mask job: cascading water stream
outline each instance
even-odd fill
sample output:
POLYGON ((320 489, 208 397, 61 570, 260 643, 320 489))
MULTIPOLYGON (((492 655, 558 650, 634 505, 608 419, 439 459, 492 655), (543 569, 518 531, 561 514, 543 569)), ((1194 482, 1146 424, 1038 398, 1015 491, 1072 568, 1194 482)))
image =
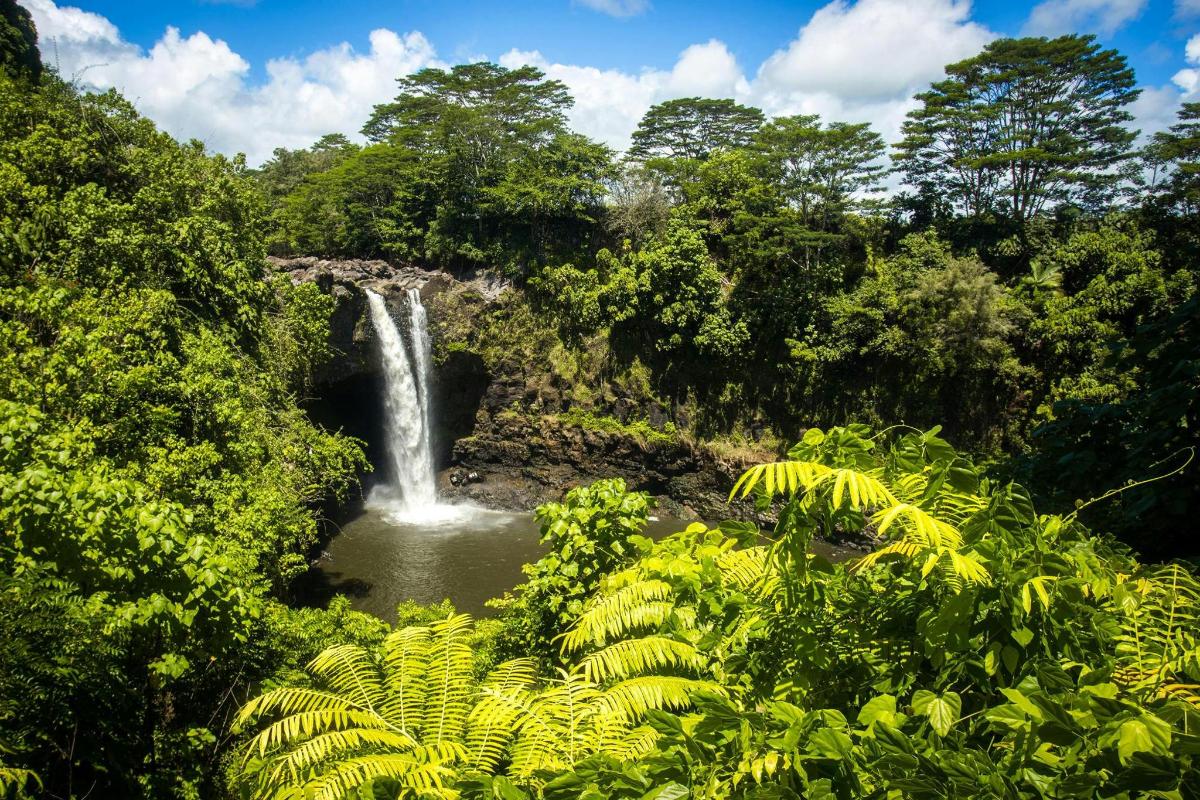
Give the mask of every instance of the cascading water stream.
POLYGON ((430 341, 426 321, 426 313, 416 289, 409 290, 411 352, 380 295, 370 290, 366 291, 372 324, 379 342, 384 374, 384 400, 386 441, 390 470, 387 481, 376 486, 368 499, 369 503, 399 518, 414 520, 445 516, 444 507, 438 505, 431 444, 431 412, 429 387, 431 371, 430 341))

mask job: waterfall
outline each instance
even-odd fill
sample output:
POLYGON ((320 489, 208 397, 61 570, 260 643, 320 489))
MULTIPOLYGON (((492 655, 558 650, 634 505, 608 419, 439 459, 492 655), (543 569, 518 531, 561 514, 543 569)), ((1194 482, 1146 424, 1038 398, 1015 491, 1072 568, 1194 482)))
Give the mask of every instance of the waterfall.
POLYGON ((370 290, 366 290, 371 320, 379 342, 384 374, 384 400, 386 443, 389 471, 386 482, 377 485, 370 495, 369 502, 401 518, 420 518, 436 512, 438 505, 431 444, 430 376, 431 372, 430 342, 424 309, 417 289, 411 289, 407 292, 410 311, 410 342, 406 343, 380 295, 370 290))

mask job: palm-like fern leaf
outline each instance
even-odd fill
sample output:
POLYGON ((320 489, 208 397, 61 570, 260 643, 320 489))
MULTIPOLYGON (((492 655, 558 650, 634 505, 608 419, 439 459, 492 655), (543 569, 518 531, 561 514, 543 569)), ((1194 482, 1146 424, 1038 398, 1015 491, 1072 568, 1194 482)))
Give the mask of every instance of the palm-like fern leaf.
POLYGON ((497 767, 515 736, 532 694, 531 690, 536 677, 535 663, 529 659, 516 659, 504 663, 495 668, 483 685, 481 697, 472 709, 467 722, 466 745, 469 763, 477 769, 487 772, 493 771, 497 767))
POLYGON ((1116 677, 1132 689, 1150 696, 1170 696, 1200 706, 1200 694, 1194 684, 1200 683, 1200 593, 1200 580, 1178 565, 1172 564, 1149 571, 1139 580, 1125 582, 1114 596, 1122 622, 1122 632, 1117 638, 1116 651, 1121 668, 1116 677))
POLYGON ((723 695, 723 690, 713 682, 681 677, 655 675, 630 678, 619 682, 605 690, 599 701, 603 713, 624 721, 631 722, 642 719, 649 710, 681 710, 691 707, 693 695, 702 691, 723 695))
POLYGON ((796 496, 801 488, 808 492, 828 491, 833 508, 841 508, 845 499, 855 509, 896 505, 898 501, 890 489, 875 476, 862 471, 844 468, 833 468, 817 462, 785 461, 757 465, 747 470, 735 484, 729 498, 747 497, 760 485, 766 497, 796 496))
POLYGON ((865 556, 855 564, 855 569, 863 569, 874 565, 886 556, 898 555, 907 560, 917 560, 924 554, 921 572, 923 577, 939 567, 950 586, 957 591, 963 581, 978 584, 988 584, 992 578, 985 565, 975 553, 961 551, 963 544, 962 534, 952 525, 932 515, 919 506, 909 503, 897 503, 874 514, 871 519, 879 535, 883 536, 900 531, 898 539, 865 556))
POLYGON ((384 644, 385 685, 388 695, 382 706, 383 713, 402 729, 419 735, 423 725, 429 652, 430 632, 426 627, 407 627, 389 634, 384 644))
POLYGON ((563 651, 568 653, 581 651, 587 644, 603 645, 607 640, 624 635, 631 631, 653 628, 661 625, 669 619, 674 609, 672 586, 664 581, 653 579, 647 579, 625 586, 610 594, 600 595, 584 610, 574 628, 563 636, 563 651))
POLYGON ((528 776, 541 769, 570 766, 596 751, 600 744, 596 722, 601 691, 581 673, 564 673, 560 680, 551 688, 537 695, 524 712, 519 735, 512 749, 512 773, 521 776, 528 776))
POLYGON ((385 698, 383 679, 379 669, 369 652, 357 645, 347 644, 330 648, 317 655, 307 667, 330 691, 353 702, 358 706, 373 710, 382 704, 385 698))
POLYGON ((691 644, 661 636, 652 635, 639 638, 621 640, 585 657, 578 665, 588 679, 598 684, 614 679, 621 679, 653 672, 681 669, 694 673, 702 673, 707 669, 708 660, 691 644))
POLYGON ((739 497, 746 498, 761 484, 765 493, 769 497, 795 495, 799 489, 810 489, 820 477, 826 476, 832 472, 831 468, 817 462, 795 461, 784 461, 759 464, 747 469, 736 483, 730 493, 729 500, 739 497))
POLYGON ((335 709, 324 709, 289 715, 273 723, 254 737, 246 748, 245 759, 256 756, 261 757, 292 742, 306 739, 322 732, 345 731, 352 729, 386 731, 404 736, 412 746, 417 742, 378 715, 368 711, 335 709))
POLYGON ((349 712, 366 710, 354 702, 327 691, 297 687, 285 687, 270 691, 250 700, 240 709, 233 726, 235 730, 241 730, 250 719, 273 713, 290 715, 318 711, 334 711, 349 712))
POLYGON ((314 736, 292 748, 280 758, 272 761, 271 781, 277 783, 297 782, 301 780, 320 764, 356 755, 363 752, 380 751, 406 752, 417 748, 418 744, 404 733, 373 727, 362 727, 345 730, 336 730, 314 736))
MULTIPOLYGON (((487 725, 468 739, 463 732, 477 695, 467 637, 471 630, 471 618, 458 614, 424 628, 408 628, 392 633, 384 643, 380 663, 367 651, 349 644, 326 649, 307 666, 319 688, 280 688, 249 701, 236 718, 239 729, 256 718, 277 717, 246 744, 240 779, 255 798, 306 797, 357 797, 359 788, 381 779, 421 792, 446 795, 445 784, 458 765, 471 761, 481 768, 494 767, 511 737, 511 725, 502 741, 487 733, 487 725), (463 744, 476 746, 471 754, 463 744)), ((508 691, 533 683, 533 666, 527 660, 504 664, 489 680, 489 684, 508 691)), ((498 721, 483 709, 474 717, 496 729, 498 721)))
POLYGON ((424 738, 435 743, 461 740, 471 705, 471 687, 472 655, 467 640, 472 624, 470 615, 460 614, 430 624, 432 640, 429 650, 427 692, 427 700, 424 712, 424 738))
POLYGON ((333 769, 303 787, 303 796, 319 800, 348 800, 359 796, 358 788, 380 778, 391 779, 401 786, 416 790, 427 795, 451 798, 456 795, 445 787, 455 774, 453 768, 438 758, 431 758, 421 750, 408 753, 396 754, 377 754, 350 759, 336 764, 333 769))
POLYGON ((717 560, 717 566, 727 580, 738 589, 744 591, 749 589, 759 583, 767 573, 767 551, 763 546, 743 549, 725 551, 717 560))

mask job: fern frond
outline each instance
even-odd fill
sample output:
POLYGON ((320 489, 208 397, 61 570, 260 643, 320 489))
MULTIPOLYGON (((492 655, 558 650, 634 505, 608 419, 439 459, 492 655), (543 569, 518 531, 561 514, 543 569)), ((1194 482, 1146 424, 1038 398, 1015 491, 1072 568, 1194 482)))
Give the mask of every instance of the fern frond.
POLYGON ((281 758, 272 760, 273 768, 270 779, 277 784, 299 782, 315 766, 335 758, 344 759, 365 750, 381 749, 393 752, 402 752, 416 748, 418 744, 405 734, 387 730, 361 728, 328 732, 314 737, 298 745, 281 758))
POLYGON ((531 695, 529 690, 536 677, 535 663, 529 659, 514 659, 495 668, 481 688, 481 695, 468 716, 465 740, 469 762, 475 768, 488 773, 494 772, 515 736, 521 721, 528 712, 531 695))
POLYGON ((404 787, 441 797, 452 798, 453 794, 445 786, 454 776, 454 770, 440 760, 429 758, 419 751, 402 754, 381 754, 365 756, 338 763, 331 771, 305 786, 305 796, 310 796, 315 800, 347 800, 358 795, 358 788, 372 781, 382 778, 389 778, 404 787))
POLYGON ((276 712, 288 715, 314 711, 340 711, 347 712, 368 710, 353 702, 330 692, 312 689, 295 687, 283 687, 265 693, 247 702, 240 710, 232 726, 235 732, 240 731, 250 719, 276 712))
POLYGON ((537 678, 537 663, 531 658, 519 658, 506 661, 494 667, 483 682, 483 686, 503 691, 511 689, 532 687, 537 678))
POLYGON ((717 559, 716 564, 724 578, 728 579, 737 589, 745 591, 753 587, 761 580, 767 572, 767 550, 763 546, 744 549, 730 550, 721 554, 717 559))
POLYGON ((922 555, 927 555, 921 569, 922 577, 926 576, 936 568, 940 567, 944 570, 940 573, 949 587, 956 592, 961 590, 963 582, 986 585, 991 583, 991 574, 976 554, 969 552, 961 552, 949 547, 930 547, 924 543, 907 540, 901 540, 889 544, 861 558, 851 568, 856 571, 871 567, 883 558, 890 555, 897 555, 912 562, 922 555))
POLYGON ((784 496, 794 496, 800 488, 807 490, 813 487, 819 478, 833 472, 831 468, 816 462, 786 461, 760 464, 750 468, 738 479, 730 493, 729 500, 739 497, 746 499, 761 482, 767 497, 784 496))
POLYGON ((844 468, 833 468, 817 462, 786 461, 760 464, 750 468, 737 480, 728 499, 746 498, 760 485, 766 497, 795 496, 801 488, 807 492, 829 489, 832 506, 839 509, 847 497, 852 508, 860 510, 869 507, 893 506, 899 502, 889 488, 876 477, 863 471, 844 468))
POLYGON ((390 633, 383 645, 385 681, 387 698, 382 705, 381 712, 402 729, 419 735, 424 721, 424 710, 429 653, 430 631, 425 627, 407 627, 390 633))
POLYGON ((471 617, 466 614, 458 614, 430 624, 431 638, 428 663, 427 698, 424 713, 423 738, 435 744, 461 741, 467 718, 471 708, 470 697, 472 686, 472 655, 467 639, 471 631, 471 617))
POLYGON ((967 552, 961 552, 947 547, 944 552, 948 556, 951 568, 954 575, 970 583, 982 585, 987 585, 991 583, 991 575, 986 567, 975 553, 967 552))
POLYGON ((866 508, 896 505, 898 501, 890 490, 878 479, 866 473, 849 469, 836 469, 829 474, 820 478, 814 488, 821 484, 832 482, 834 487, 830 498, 834 509, 842 507, 844 497, 848 494, 851 508, 861 510, 866 508))
POLYGON ((382 677, 379 670, 370 653, 363 648, 353 644, 345 644, 329 648, 316 655, 308 665, 309 671, 334 693, 347 698, 365 708, 373 710, 385 700, 382 677))
POLYGON ((563 673, 560 681, 534 698, 523 715, 518 736, 512 747, 512 773, 519 776, 528 776, 539 770, 568 767, 596 751, 600 738, 595 723, 601 693, 595 685, 580 673, 563 673))
POLYGON ((943 491, 934 498, 931 511, 954 527, 961 528, 975 515, 987 508, 987 501, 979 496, 943 491))
POLYGON ((621 640, 597 652, 590 654, 579 663, 578 667, 590 681, 600 684, 612 679, 623 679, 633 676, 661 670, 683 669, 695 673, 702 673, 707 669, 708 661, 691 644, 661 636, 647 636, 641 638, 621 640))
MULTIPOLYGON (((256 735, 246 746, 245 762, 255 756, 264 757, 271 751, 278 749, 296 740, 306 739, 323 732, 340 731, 353 728, 391 731, 401 733, 382 717, 366 711, 337 709, 322 709, 292 714, 275 722, 256 735)), ((409 737, 411 744, 416 743, 409 737)))
POLYGON ((892 481, 892 488, 895 495, 903 502, 916 504, 925 495, 928 485, 928 480, 931 469, 927 467, 922 472, 903 473, 892 481))
POLYGON ((634 721, 640 719, 651 709, 679 711, 691 707, 693 695, 701 690, 720 694, 724 691, 713 682, 675 676, 642 676, 627 679, 615 684, 604 691, 598 702, 602 713, 624 721, 634 721))
POLYGON ((606 753, 619 761, 632 762, 652 752, 660 738, 660 734, 652 728, 645 726, 641 726, 628 732, 618 741, 611 745, 607 745, 603 748, 606 753))
POLYGON ((890 555, 898 555, 910 560, 927 548, 922 543, 901 540, 889 544, 862 557, 853 566, 854 571, 865 569, 874 565, 883 558, 890 555))
POLYGON ((1176 563, 1149 570, 1136 580, 1123 582, 1114 598, 1115 609, 1120 616, 1122 629, 1116 640, 1116 651, 1121 668, 1116 674, 1117 679, 1131 689, 1148 696, 1160 696, 1166 686, 1180 687, 1171 695, 1192 703, 1188 695, 1193 682, 1200 674, 1200 641, 1196 633, 1200 628, 1200 579, 1176 563))
POLYGON ((897 503, 875 514, 872 519, 880 536, 885 536, 890 529, 895 526, 901 529, 905 539, 916 539, 931 547, 957 548, 962 546, 962 536, 954 527, 932 516, 918 506, 906 503, 897 503))
POLYGON ((674 606, 669 600, 672 596, 672 587, 666 582, 655 579, 649 579, 625 586, 611 594, 597 596, 582 613, 574 628, 564 635, 562 650, 566 653, 577 652, 590 643, 601 647, 608 639, 624 635, 630 631, 658 627, 669 619, 674 606))

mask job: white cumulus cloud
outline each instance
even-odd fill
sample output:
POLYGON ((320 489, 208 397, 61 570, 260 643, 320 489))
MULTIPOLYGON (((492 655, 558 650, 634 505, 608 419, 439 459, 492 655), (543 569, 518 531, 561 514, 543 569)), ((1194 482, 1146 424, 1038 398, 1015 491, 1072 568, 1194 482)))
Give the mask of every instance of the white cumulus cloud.
POLYGON ((818 10, 790 44, 770 57, 759 71, 758 80, 767 84, 772 91, 800 93, 823 92, 863 100, 886 99, 939 77, 946 64, 972 55, 996 35, 970 19, 970 2, 950 0, 862 0, 852 4, 836 0, 818 10))
MULTIPOLYGON (((1146 0, 1046 0, 1033 8, 1022 30, 1026 35, 1059 35, 1080 31, 1088 31, 1108 36, 1139 16, 1146 6, 1146 0)), ((1179 0, 1183 3, 1195 2, 1198 0, 1179 0)))
POLYGON ((629 138, 642 116, 651 105, 669 99, 690 96, 748 98, 750 87, 736 59, 724 44, 715 39, 706 43, 689 46, 680 55, 671 70, 646 69, 636 73, 549 62, 540 52, 512 50, 500 57, 499 64, 511 68, 522 65, 534 66, 568 86, 576 104, 568 116, 572 127, 619 150, 628 146, 629 138))
POLYGON ((970 0, 860 0, 854 3, 835 0, 816 11, 788 46, 776 52, 761 67, 753 82, 752 99, 769 114, 819 113, 824 119, 871 123, 890 141, 896 141, 905 114, 913 107, 912 95, 943 75, 945 65, 974 55, 997 34, 970 19, 970 0))
POLYGON ((1200 33, 1188 40, 1185 50, 1185 60, 1191 66, 1177 72, 1172 79, 1183 94, 1185 101, 1200 97, 1200 33))
POLYGON ((897 137, 905 114, 912 106, 911 95, 942 75, 944 65, 971 56, 996 35, 970 19, 970 3, 965 0, 835 0, 815 12, 790 43, 762 63, 755 77, 749 79, 725 44, 716 39, 684 49, 670 69, 649 69, 634 73, 547 61, 538 51, 510 51, 499 59, 504 66, 533 65, 567 85, 577 102, 570 119, 575 128, 620 150, 628 145, 630 135, 649 106, 663 100, 694 95, 727 97, 762 107, 769 114, 819 113, 827 119, 873 123, 890 141, 897 137))
POLYGON ((345 43, 313 53, 302 59, 282 58, 267 62, 267 81, 252 85, 248 80, 250 65, 222 40, 214 40, 202 31, 186 36, 171 26, 148 51, 124 40, 113 23, 100 15, 45 0, 25 0, 37 26, 43 59, 58 68, 62 76, 94 89, 116 88, 162 128, 180 138, 199 138, 214 150, 228 153, 245 152, 251 164, 267 159, 275 146, 304 147, 329 131, 355 135, 374 105, 395 96, 395 79, 427 66, 440 64, 431 43, 420 33, 399 34, 383 28, 369 33, 370 51, 361 54, 345 43))
MULTIPOLYGON (((750 77, 724 42, 714 39, 684 48, 670 68, 627 71, 548 61, 539 51, 512 50, 498 58, 503 66, 530 64, 566 84, 577 102, 569 117, 574 129, 623 150, 642 115, 654 103, 685 96, 727 97, 762 107, 768 114, 819 113, 829 119, 872 122, 888 139, 895 139, 914 92, 940 76, 944 65, 975 53, 995 35, 970 19, 970 0, 833 0, 813 14, 788 45, 775 53, 750 77)), ((266 159, 274 147, 303 147, 328 131, 355 135, 374 105, 395 96, 395 79, 426 66, 443 66, 430 42, 419 32, 399 34, 383 28, 371 32, 369 52, 359 52, 345 43, 301 57, 270 60, 264 81, 250 82, 250 65, 224 42, 199 31, 188 36, 171 26, 148 51, 125 40, 106 17, 49 0, 26 0, 40 31, 43 55, 66 77, 94 89, 117 88, 163 128, 180 138, 199 138, 219 152, 245 152, 252 164, 266 159)), ((647 8, 645 0, 575 0, 612 13, 633 13, 647 8)))

